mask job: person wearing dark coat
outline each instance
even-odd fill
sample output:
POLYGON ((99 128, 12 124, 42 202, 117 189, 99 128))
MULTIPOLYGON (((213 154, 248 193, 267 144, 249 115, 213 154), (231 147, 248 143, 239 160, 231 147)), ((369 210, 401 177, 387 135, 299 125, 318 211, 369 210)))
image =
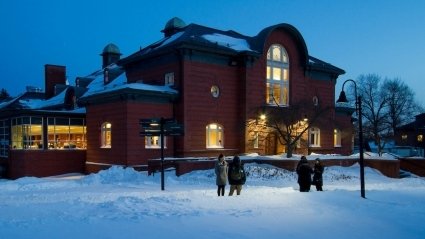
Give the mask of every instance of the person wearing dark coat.
POLYGON ((240 156, 234 156, 233 161, 229 165, 228 175, 228 179, 230 186, 229 196, 232 196, 235 190, 237 195, 240 195, 242 189, 242 185, 244 185, 246 181, 246 175, 243 164, 242 163, 239 157, 240 156))
POLYGON ((217 192, 218 196, 224 196, 225 191, 225 187, 227 183, 228 163, 226 162, 223 154, 220 154, 215 164, 215 170, 216 178, 217 192))
POLYGON ((297 166, 296 171, 298 175, 298 183, 300 188, 300 192, 309 192, 310 190, 311 185, 312 181, 311 179, 311 175, 313 172, 313 171, 308 162, 305 156, 302 156, 300 161, 299 161, 297 166))
POLYGON ((322 176, 324 171, 324 167, 321 162, 319 158, 318 158, 315 160, 313 180, 313 184, 316 186, 316 190, 319 191, 323 191, 322 187, 323 185, 323 176, 322 176))

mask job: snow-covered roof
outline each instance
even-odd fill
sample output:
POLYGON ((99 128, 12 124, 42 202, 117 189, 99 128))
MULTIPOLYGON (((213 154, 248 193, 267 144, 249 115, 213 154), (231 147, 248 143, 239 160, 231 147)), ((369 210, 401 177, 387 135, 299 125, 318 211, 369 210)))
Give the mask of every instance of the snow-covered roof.
POLYGON ((250 47, 248 42, 244 39, 235 38, 233 37, 217 33, 213 33, 215 34, 207 34, 200 36, 203 38, 213 43, 238 51, 253 51, 250 47))
POLYGON ((141 83, 127 83, 126 75, 123 71, 118 77, 114 79, 106 85, 104 83, 104 78, 103 73, 97 74, 92 82, 88 86, 88 91, 81 97, 86 97, 98 94, 102 94, 124 89, 131 89, 138 90, 151 91, 172 94, 177 94, 178 92, 168 86, 163 86, 153 85, 141 83))
POLYGON ((66 92, 68 90, 63 90, 62 92, 55 96, 51 98, 46 100, 38 99, 23 99, 19 100, 19 102, 23 108, 28 109, 40 109, 52 107, 62 105, 64 104, 66 92))

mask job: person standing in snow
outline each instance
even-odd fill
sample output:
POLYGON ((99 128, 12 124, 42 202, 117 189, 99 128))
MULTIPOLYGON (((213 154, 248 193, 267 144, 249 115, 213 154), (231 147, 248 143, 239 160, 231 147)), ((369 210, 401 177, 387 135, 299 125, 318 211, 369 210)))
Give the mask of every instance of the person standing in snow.
POLYGON ((296 171, 298 175, 298 182, 300 189, 299 187, 300 192, 309 192, 310 190, 311 185, 312 181, 311 179, 311 175, 313 172, 313 171, 308 162, 305 156, 302 156, 300 161, 299 161, 297 166, 296 171))
POLYGON ((228 177, 228 179, 230 186, 229 196, 232 196, 235 190, 237 195, 240 195, 242 189, 242 185, 245 184, 246 180, 246 174, 242 163, 239 157, 240 156, 235 155, 233 159, 233 162, 229 164, 228 177))
POLYGON ((319 191, 323 191, 322 187, 323 185, 323 177, 322 175, 324 171, 324 167, 321 162, 319 158, 316 158, 314 168, 313 183, 316 187, 316 190, 319 191))
POLYGON ((225 187, 227 183, 228 167, 228 163, 225 161, 224 156, 223 154, 220 154, 215 164, 216 184, 218 188, 217 187, 217 192, 218 196, 224 196, 225 191, 225 187))

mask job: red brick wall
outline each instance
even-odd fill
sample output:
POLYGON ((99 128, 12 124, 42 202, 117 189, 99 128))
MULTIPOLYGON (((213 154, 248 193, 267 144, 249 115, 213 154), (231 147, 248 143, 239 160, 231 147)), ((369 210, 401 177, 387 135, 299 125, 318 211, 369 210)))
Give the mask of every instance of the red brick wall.
POLYGON ((65 174, 68 173, 85 173, 85 164, 86 150, 9 150, 8 173, 8 178, 15 179, 20 177, 29 176, 42 177, 65 174))
MULTIPOLYGON (((172 104, 167 104, 132 102, 121 101, 119 102, 97 105, 91 105, 87 106, 87 140, 88 144, 87 149, 87 159, 88 163, 122 165, 130 166, 137 165, 146 165, 148 159, 155 158, 160 158, 160 149, 146 149, 145 144, 144 137, 139 136, 140 129, 139 120, 145 118, 158 118, 163 117, 168 118, 172 118, 172 104), (113 125, 111 129, 112 135, 112 148, 101 148, 101 125, 105 122, 109 122, 113 125)), ((165 156, 173 156, 173 141, 172 137, 167 137, 165 156)), ((91 170, 94 166, 89 166, 87 170, 91 170)), ((98 169, 103 167, 94 167, 98 169)))
POLYGON ((183 121, 186 131, 185 137, 181 139, 182 150, 181 154, 185 156, 195 156, 200 154, 204 156, 215 156, 224 151, 226 154, 233 154, 241 150, 240 140, 244 134, 244 119, 239 116, 240 108, 242 107, 240 99, 240 91, 241 85, 239 79, 237 67, 231 67, 226 65, 208 64, 186 60, 184 63, 183 95, 181 104, 183 104, 184 117, 183 121), (224 130, 224 149, 206 149, 206 126, 211 123, 217 123, 222 125, 224 130), (220 90, 220 94, 218 98, 211 97, 211 85, 217 85, 220 90))
POLYGON ((400 159, 400 168, 403 170, 408 171, 416 175, 423 177, 425 177, 425 159, 423 158, 402 158, 404 159, 400 159))

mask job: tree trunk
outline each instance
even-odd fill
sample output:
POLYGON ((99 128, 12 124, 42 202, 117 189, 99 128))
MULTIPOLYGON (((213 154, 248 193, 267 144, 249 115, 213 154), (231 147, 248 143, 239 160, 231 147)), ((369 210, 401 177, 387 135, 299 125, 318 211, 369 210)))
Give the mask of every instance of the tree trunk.
POLYGON ((290 142, 289 144, 288 142, 287 147, 287 158, 291 158, 292 157, 293 149, 293 148, 290 142))

